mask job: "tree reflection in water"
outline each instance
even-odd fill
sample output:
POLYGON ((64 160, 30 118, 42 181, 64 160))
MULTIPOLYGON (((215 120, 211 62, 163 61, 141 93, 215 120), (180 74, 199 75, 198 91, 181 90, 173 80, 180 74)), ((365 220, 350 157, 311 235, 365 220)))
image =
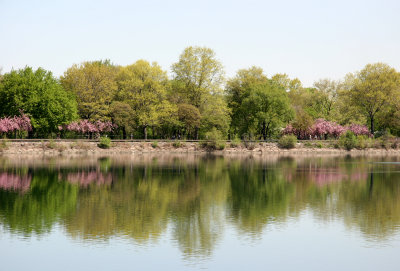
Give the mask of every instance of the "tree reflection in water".
POLYGON ((233 225, 239 234, 260 239, 265 229, 278 223, 289 223, 288 218, 297 218, 307 209, 320 221, 341 220, 351 229, 360 230, 367 239, 376 240, 387 238, 396 233, 400 223, 400 164, 371 164, 372 160, 385 161, 389 158, 303 157, 231 157, 197 156, 165 157, 141 156, 127 159, 112 158, 88 159, 84 162, 57 160, 45 161, 41 164, 36 161, 30 163, 0 159, 0 223, 11 232, 26 235, 47 233, 57 224, 62 225, 70 236, 86 242, 104 240, 117 236, 141 243, 154 242, 170 228, 174 239, 186 257, 209 256, 218 243, 227 225, 233 225))

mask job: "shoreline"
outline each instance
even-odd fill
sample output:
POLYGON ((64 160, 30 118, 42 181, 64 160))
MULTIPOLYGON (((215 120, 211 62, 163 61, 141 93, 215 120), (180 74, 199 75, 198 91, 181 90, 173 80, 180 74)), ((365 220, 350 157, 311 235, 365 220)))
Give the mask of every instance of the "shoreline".
POLYGON ((98 142, 91 142, 75 140, 59 142, 58 141, 36 142, 8 142, 4 145, 0 147, 0 156, 17 155, 40 155, 51 156, 70 155, 74 156, 101 155, 124 155, 147 154, 203 154, 210 153, 218 155, 252 154, 257 155, 358 155, 400 155, 400 149, 384 149, 370 148, 362 150, 354 149, 350 151, 329 147, 324 147, 320 148, 314 147, 306 147, 304 143, 297 143, 296 148, 290 149, 282 149, 278 147, 277 143, 254 143, 249 149, 244 146, 231 147, 228 145, 224 150, 208 151, 201 147, 198 142, 185 142, 181 141, 178 146, 174 146, 174 143, 169 141, 164 142, 160 140, 154 147, 154 142, 112 142, 111 148, 107 149, 98 148, 98 142))

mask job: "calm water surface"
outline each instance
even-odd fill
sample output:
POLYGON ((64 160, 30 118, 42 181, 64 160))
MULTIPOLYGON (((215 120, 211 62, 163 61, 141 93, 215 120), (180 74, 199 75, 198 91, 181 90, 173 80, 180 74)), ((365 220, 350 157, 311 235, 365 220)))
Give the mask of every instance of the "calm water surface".
POLYGON ((177 156, 157 156, 145 155, 132 157, 42 158, 31 159, 24 157, 0 158, 0 270, 245 270, 399 270, 400 234, 400 157, 253 157, 177 156))

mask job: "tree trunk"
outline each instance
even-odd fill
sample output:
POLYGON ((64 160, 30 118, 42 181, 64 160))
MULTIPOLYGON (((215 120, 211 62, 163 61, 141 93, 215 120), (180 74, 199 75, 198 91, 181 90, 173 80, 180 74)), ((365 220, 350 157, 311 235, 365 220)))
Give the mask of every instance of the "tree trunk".
POLYGON ((123 135, 123 139, 126 139, 127 135, 126 133, 126 129, 124 125, 122 128, 123 135))
POLYGON ((371 132, 373 136, 374 133, 374 115, 370 115, 371 125, 371 132))
POLYGON ((264 142, 266 139, 266 124, 264 120, 263 125, 262 131, 263 137, 264 142))
POLYGON ((32 126, 32 128, 29 132, 28 130, 28 138, 33 138, 35 133, 35 130, 32 126))
POLYGON ((144 126, 143 133, 144 131, 144 139, 147 140, 147 126, 144 126))
POLYGON ((195 129, 195 140, 198 140, 198 130, 199 130, 197 126, 195 129))

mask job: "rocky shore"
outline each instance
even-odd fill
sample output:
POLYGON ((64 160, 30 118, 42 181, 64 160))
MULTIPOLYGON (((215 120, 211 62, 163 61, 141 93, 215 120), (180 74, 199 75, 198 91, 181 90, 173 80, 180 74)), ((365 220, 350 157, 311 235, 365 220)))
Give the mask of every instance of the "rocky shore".
MULTIPOLYGON (((155 154, 160 153, 166 154, 169 153, 205 153, 210 152, 203 148, 199 142, 180 142, 177 144, 173 142, 112 142, 111 147, 107 149, 98 148, 98 142, 76 141, 69 141, 23 142, 0 142, 0 155, 11 155, 15 154, 22 155, 48 155, 52 156, 63 155, 125 155, 149 153, 155 154)), ((225 149, 213 151, 213 153, 226 155, 231 154, 239 154, 243 153, 260 155, 279 154, 304 154, 308 155, 323 154, 339 154, 370 155, 400 155, 400 149, 379 149, 371 148, 363 150, 354 149, 349 151, 332 147, 314 147, 306 146, 302 143, 297 143, 295 149, 282 149, 278 147, 277 143, 254 143, 250 146, 241 145, 233 147, 227 142, 225 149)))

